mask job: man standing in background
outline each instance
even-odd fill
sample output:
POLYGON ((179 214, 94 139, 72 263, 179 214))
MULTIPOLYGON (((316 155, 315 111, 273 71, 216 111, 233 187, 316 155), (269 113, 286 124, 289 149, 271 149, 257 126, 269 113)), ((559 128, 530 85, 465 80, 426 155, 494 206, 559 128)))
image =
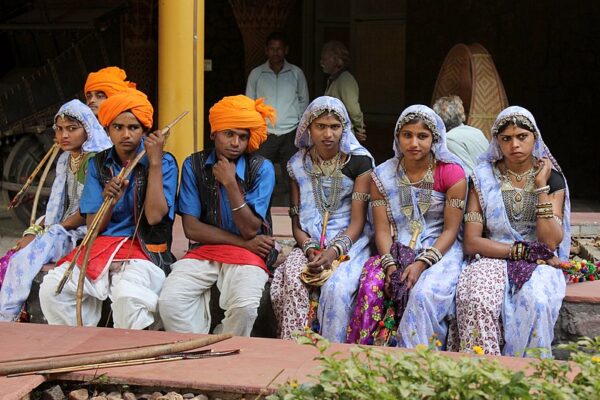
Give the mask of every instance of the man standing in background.
POLYGON ((287 163, 290 158, 297 150, 294 144, 295 132, 300 119, 309 102, 308 88, 304 74, 300 68, 286 61, 285 57, 288 53, 288 46, 285 36, 279 32, 272 32, 266 40, 265 52, 268 59, 265 63, 253 69, 248 78, 245 95, 253 99, 264 98, 266 103, 275 108, 277 115, 275 123, 268 123, 268 138, 258 149, 257 154, 281 165, 281 171, 284 178, 285 192, 289 193, 289 179, 287 175, 287 163))
POLYGON ((359 87, 357 81, 348 70, 350 62, 350 55, 348 50, 344 44, 338 41, 329 41, 323 45, 321 55, 320 64, 324 72, 329 75, 326 89, 324 95, 337 98, 342 101, 348 112, 352 125, 352 129, 358 140, 363 141, 367 139, 363 116, 359 102, 359 87))

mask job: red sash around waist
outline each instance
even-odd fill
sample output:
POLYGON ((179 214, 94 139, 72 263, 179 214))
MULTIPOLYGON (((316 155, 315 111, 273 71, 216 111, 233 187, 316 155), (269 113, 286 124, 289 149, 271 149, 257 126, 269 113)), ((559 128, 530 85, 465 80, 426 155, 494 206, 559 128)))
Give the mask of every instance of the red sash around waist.
POLYGON ((246 249, 232 245, 202 245, 194 249, 188 251, 182 258, 214 261, 228 264, 247 265, 251 265, 259 267, 269 273, 264 260, 259 256, 246 249))
MULTIPOLYGON (((125 237, 100 236, 95 239, 90 253, 88 266, 86 270, 86 276, 90 279, 94 281, 98 279, 109 265, 112 261, 121 261, 129 259, 138 259, 149 260, 145 253, 144 253, 138 240, 134 240, 125 237)), ((75 249, 56 263, 60 265, 66 262, 71 262, 74 258, 76 250, 75 249)), ((77 261, 78 268, 83 262, 85 250, 83 248, 77 261)))

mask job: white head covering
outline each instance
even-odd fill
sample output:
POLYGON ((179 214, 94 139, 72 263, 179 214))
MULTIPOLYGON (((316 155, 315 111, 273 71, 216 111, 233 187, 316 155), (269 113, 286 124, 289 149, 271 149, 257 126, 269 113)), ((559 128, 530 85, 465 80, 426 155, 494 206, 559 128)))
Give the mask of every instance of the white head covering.
POLYGON ((310 103, 304 112, 297 128, 295 140, 295 145, 300 149, 305 149, 310 148, 313 144, 310 136, 309 129, 310 124, 317 118, 326 112, 336 115, 340 120, 343 126, 343 132, 340 141, 340 151, 346 154, 361 155, 365 155, 373 158, 367 149, 359 143, 354 134, 349 116, 343 103, 337 98, 326 96, 320 96, 310 103))
POLYGON ((78 100, 74 99, 66 103, 62 106, 54 117, 54 122, 59 117, 67 116, 80 122, 83 126, 87 134, 87 138, 82 147, 84 152, 97 152, 112 147, 112 143, 106 132, 97 119, 89 107, 78 100))
POLYGON ((446 130, 443 120, 430 108, 424 105, 416 105, 410 106, 403 111, 397 121, 394 133, 394 142, 393 147, 396 158, 402 158, 403 155, 400 149, 399 141, 397 135, 398 131, 407 123, 417 118, 421 120, 433 134, 432 152, 437 160, 447 163, 454 163, 463 166, 462 161, 455 155, 448 150, 446 143, 446 130))

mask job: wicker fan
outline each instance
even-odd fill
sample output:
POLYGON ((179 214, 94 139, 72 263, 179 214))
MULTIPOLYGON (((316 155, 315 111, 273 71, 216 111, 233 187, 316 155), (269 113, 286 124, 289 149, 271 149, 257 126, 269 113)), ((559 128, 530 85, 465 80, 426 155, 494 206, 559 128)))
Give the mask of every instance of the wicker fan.
POLYGON ((285 25, 291 7, 295 0, 229 0, 231 6, 239 28, 243 36, 245 53, 245 65, 246 75, 256 66, 264 62, 265 57, 264 52, 264 44, 267 37, 273 31, 281 30, 285 25))
POLYGON ((432 97, 432 103, 441 96, 458 95, 463 101, 467 118, 467 124, 481 129, 489 139, 491 134, 490 129, 498 113, 508 105, 506 93, 500 77, 491 56, 481 44, 472 44, 468 46, 464 44, 457 44, 450 51, 446 57, 439 73, 432 97))

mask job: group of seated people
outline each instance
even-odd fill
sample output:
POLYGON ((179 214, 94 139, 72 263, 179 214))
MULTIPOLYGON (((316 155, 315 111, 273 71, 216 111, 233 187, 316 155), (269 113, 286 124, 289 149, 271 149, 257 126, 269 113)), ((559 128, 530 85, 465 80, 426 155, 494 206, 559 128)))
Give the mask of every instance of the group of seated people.
POLYGON ((292 338, 294 332, 310 328, 333 342, 390 345, 412 348, 432 341, 444 350, 525 356, 528 349, 541 348, 550 357, 553 330, 567 285, 558 262, 570 255, 569 193, 562 170, 544 143, 532 114, 522 107, 507 107, 493 123, 491 143, 470 176, 466 176, 460 159, 447 149, 445 123, 432 109, 423 105, 411 105, 401 113, 393 133, 394 157, 377 166, 368 150, 356 140, 344 103, 327 95, 314 100, 304 112, 294 138, 298 150, 286 167, 292 183, 289 209, 296 246, 276 269, 278 246, 273 239, 269 207, 276 176, 271 162, 253 152, 267 139, 267 121, 276 119, 273 107, 242 95, 223 98, 210 109, 209 120, 214 148, 194 153, 184 160, 178 193, 179 172, 175 158, 163 149, 165 138, 161 131, 151 132, 153 109, 145 95, 123 79, 103 76, 117 92, 104 88, 97 113, 76 99, 63 105, 54 118, 54 132, 62 150, 45 217, 27 230, 12 254, 0 293, 0 320, 15 321, 30 291, 32 280, 46 262, 57 262, 40 284, 41 309, 50 324, 75 325, 79 267, 67 274, 72 261, 81 267, 85 251, 75 261, 75 248, 107 198, 113 198, 90 250, 81 299, 81 313, 84 326, 96 326, 100 319, 103 300, 110 297, 114 327, 208 333, 211 325, 210 290, 215 283, 220 292, 219 305, 226 313, 214 331, 250 336, 265 285, 271 277, 270 293, 281 339, 292 338), (170 251, 171 231, 176 210, 191 248, 176 262, 170 251), (147 152, 128 178, 118 174, 142 149, 147 152), (64 276, 68 281, 57 290, 64 276))

